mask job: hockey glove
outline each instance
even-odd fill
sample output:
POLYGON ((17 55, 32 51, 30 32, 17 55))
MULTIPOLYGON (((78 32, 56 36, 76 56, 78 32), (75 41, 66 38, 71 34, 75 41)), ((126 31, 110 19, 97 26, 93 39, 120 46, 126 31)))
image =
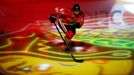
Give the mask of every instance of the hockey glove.
POLYGON ((66 34, 67 39, 72 39, 72 38, 74 34, 73 35, 72 31, 67 31, 66 34))
POLYGON ((50 16, 49 19, 51 23, 55 23, 56 19, 56 17, 54 16, 50 16))
POLYGON ((80 28, 81 26, 79 22, 75 22, 74 27, 76 28, 80 28))

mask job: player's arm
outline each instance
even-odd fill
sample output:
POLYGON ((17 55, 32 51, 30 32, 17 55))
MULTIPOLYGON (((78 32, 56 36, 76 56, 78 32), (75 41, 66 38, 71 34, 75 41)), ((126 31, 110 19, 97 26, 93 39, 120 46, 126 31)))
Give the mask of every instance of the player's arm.
POLYGON ((49 19, 51 23, 53 23, 57 20, 55 19, 58 19, 62 16, 60 15, 65 15, 65 10, 66 12, 65 8, 61 8, 57 7, 56 6, 55 11, 52 15, 51 13, 49 19))
POLYGON ((83 14, 79 16, 76 20, 75 24, 76 28, 81 28, 83 26, 84 22, 84 15, 83 14))
POLYGON ((56 9, 52 12, 54 13, 51 13, 49 19, 51 23, 55 23, 57 17, 59 13, 59 9, 58 8, 54 8, 56 9))

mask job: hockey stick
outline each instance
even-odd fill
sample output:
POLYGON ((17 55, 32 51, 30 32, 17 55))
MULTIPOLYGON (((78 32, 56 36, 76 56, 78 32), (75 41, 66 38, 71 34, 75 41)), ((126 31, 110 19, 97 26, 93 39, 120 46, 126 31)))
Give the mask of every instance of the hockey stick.
MULTIPOLYGON (((63 37, 56 24, 55 22, 54 24, 57 30, 60 35, 60 36, 62 39, 63 40, 65 49, 69 49, 66 42, 63 37)), ((71 55, 74 61, 77 62, 83 62, 85 60, 80 59, 82 60, 75 59, 75 58, 71 52, 71 55)))

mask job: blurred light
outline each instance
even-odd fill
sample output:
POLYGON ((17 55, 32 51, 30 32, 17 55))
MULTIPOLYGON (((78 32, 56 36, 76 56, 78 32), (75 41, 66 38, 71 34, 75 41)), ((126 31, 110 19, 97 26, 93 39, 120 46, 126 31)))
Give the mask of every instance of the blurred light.
POLYGON ((130 13, 134 13, 134 0, 121 0, 120 2, 122 3, 123 1, 123 7, 127 9, 126 10, 130 12, 130 13), (124 4, 124 2, 125 2, 125 3, 124 4))
POLYGON ((30 67, 24 67, 26 68, 21 68, 24 70, 30 70, 30 67))
POLYGON ((40 64, 38 70, 43 70, 41 71, 45 70, 47 70, 52 66, 49 64, 40 64))
POLYGON ((123 5, 127 10, 128 11, 132 13, 134 13, 134 4, 125 4, 123 5))
POLYGON ((127 2, 132 3, 130 2, 134 3, 134 0, 122 0, 123 2, 127 2))
POLYGON ((75 46, 77 47, 74 47, 74 49, 76 52, 80 52, 85 49, 84 48, 84 47, 79 46, 75 46))

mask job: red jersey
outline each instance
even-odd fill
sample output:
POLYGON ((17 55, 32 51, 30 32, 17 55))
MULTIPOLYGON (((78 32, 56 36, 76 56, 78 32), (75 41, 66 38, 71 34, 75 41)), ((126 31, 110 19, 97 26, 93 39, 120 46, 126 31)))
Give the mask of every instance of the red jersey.
POLYGON ((79 22, 81 26, 83 25, 84 21, 84 15, 81 11, 80 14, 76 15, 74 15, 71 9, 67 8, 61 8, 57 7, 56 9, 55 7, 55 13, 51 14, 51 16, 55 16, 57 19, 61 19, 62 23, 64 23, 66 25, 71 25, 75 23, 75 22, 79 22))

